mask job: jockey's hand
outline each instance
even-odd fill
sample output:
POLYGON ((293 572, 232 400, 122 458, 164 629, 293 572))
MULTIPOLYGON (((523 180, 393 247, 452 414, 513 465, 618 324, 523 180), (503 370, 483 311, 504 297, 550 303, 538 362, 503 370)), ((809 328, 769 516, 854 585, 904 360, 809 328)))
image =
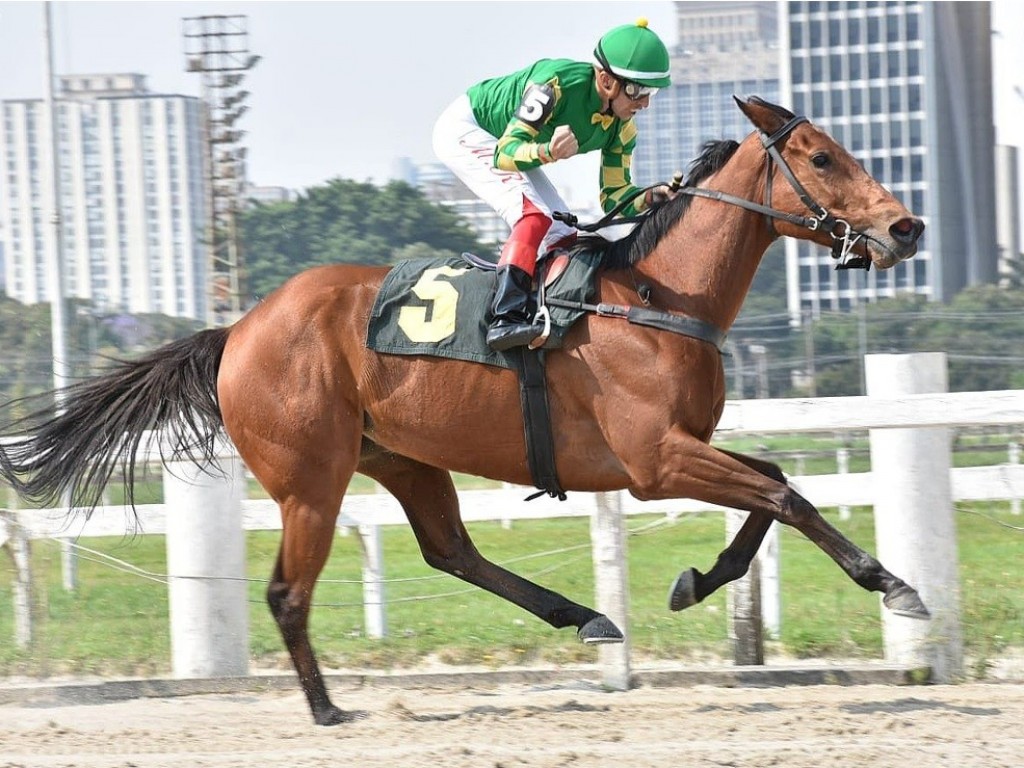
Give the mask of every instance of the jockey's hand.
POLYGON ((577 139, 568 125, 562 125, 555 128, 551 139, 547 145, 548 152, 552 160, 565 159, 576 155, 579 149, 579 145, 577 139))
POLYGON ((678 189, 673 190, 670 185, 662 184, 647 190, 644 196, 645 203, 649 207, 653 205, 662 203, 674 199, 678 193, 678 189))

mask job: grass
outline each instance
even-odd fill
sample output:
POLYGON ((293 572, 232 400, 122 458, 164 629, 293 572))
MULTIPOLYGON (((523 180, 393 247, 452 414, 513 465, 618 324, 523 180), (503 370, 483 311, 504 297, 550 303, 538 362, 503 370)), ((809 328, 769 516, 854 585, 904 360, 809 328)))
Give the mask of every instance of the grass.
MULTIPOLYGON (((357 536, 339 536, 314 598, 310 635, 325 667, 377 668, 407 667, 431 658, 452 664, 568 663, 596 660, 596 651, 579 643, 571 629, 557 631, 507 602, 426 567, 407 526, 384 528, 384 549, 389 637, 378 641, 364 636, 360 580, 361 556, 357 536)), ((85 553, 79 563, 79 589, 72 595, 61 588, 60 551, 56 541, 33 542, 36 638, 31 650, 19 650, 5 639, 13 636, 12 565, 0 558, 0 674, 104 674, 165 675, 170 669, 167 593, 165 584, 119 570, 85 553)), ((674 615, 666 607, 666 590, 679 571, 692 565, 706 572, 724 545, 724 523, 721 514, 684 516, 670 525, 657 525, 659 518, 631 517, 629 547, 632 646, 636 659, 689 659, 728 655, 724 589, 699 605, 674 615)), ((799 534, 782 529, 782 637, 769 650, 798 657, 882 657, 879 597, 858 588, 822 553, 799 534)), ((1024 647, 1024 538, 1008 504, 985 503, 959 505, 957 519, 965 648, 983 664, 1008 647, 1024 647)), ((477 546, 490 558, 583 604, 594 602, 588 521, 582 518, 517 522, 510 530, 495 522, 468 525, 477 546)), ((276 556, 279 532, 256 532, 247 535, 251 654, 255 665, 291 668, 264 600, 265 580, 276 556)), ((160 535, 128 538, 82 540, 81 544, 155 574, 166 573, 164 542, 160 535)), ((875 550, 871 511, 857 508, 847 522, 826 510, 826 517, 863 548, 875 550)))

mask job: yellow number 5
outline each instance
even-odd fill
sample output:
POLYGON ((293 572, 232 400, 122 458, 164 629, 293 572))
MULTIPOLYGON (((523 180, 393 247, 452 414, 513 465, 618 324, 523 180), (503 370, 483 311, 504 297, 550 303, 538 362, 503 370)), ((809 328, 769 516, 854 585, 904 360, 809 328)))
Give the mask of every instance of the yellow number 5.
POLYGON ((432 302, 432 307, 407 306, 402 308, 399 313, 398 324, 410 340, 420 343, 438 342, 450 336, 455 332, 458 291, 448 280, 438 279, 442 277, 456 277, 467 272, 468 268, 455 268, 444 266, 426 270, 411 290, 420 300, 432 302), (430 320, 427 320, 428 309, 431 309, 430 320))

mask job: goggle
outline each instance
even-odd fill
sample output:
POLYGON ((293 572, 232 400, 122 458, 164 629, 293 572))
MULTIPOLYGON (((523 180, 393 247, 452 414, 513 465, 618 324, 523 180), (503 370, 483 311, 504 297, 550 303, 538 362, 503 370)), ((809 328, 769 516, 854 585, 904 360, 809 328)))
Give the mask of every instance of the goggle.
POLYGON ((633 81, 622 79, 620 78, 624 93, 631 101, 639 101, 645 97, 651 96, 652 97, 658 92, 659 88, 655 87, 645 86, 633 81))

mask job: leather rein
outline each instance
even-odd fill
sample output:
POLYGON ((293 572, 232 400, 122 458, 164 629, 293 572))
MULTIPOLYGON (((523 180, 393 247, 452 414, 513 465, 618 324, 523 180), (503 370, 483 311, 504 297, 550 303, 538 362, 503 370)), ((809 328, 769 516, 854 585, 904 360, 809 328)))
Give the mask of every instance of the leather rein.
MULTIPOLYGON (((812 231, 826 231, 832 239, 831 256, 837 260, 836 269, 870 268, 870 257, 852 254, 852 249, 866 234, 854 230, 846 220, 836 217, 813 199, 796 177, 782 155, 778 145, 799 125, 809 121, 805 116, 795 116, 770 135, 759 130, 760 140, 767 154, 765 204, 760 204, 722 191, 682 185, 682 176, 678 173, 669 186, 677 193, 719 201, 764 215, 774 232, 773 219, 779 219, 812 231), (777 167, 813 216, 803 216, 772 208, 773 165, 777 167)), ((662 329, 711 343, 722 353, 727 332, 701 319, 657 310, 602 303, 597 305, 551 299, 547 303, 556 306, 592 312, 600 316, 625 318, 633 323, 662 329)), ((625 198, 610 212, 593 224, 580 224, 575 215, 555 211, 554 217, 582 231, 593 232, 608 226, 641 221, 648 216, 653 208, 638 216, 615 218, 632 200, 661 184, 639 189, 625 198)))

